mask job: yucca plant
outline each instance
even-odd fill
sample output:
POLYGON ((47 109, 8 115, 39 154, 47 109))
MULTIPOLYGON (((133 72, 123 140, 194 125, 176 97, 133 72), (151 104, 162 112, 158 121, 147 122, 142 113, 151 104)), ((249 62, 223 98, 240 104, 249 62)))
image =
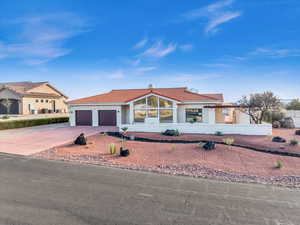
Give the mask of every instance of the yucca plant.
POLYGON ((177 145, 173 144, 171 146, 171 152, 175 152, 176 150, 176 146, 177 145))
POLYGON ((223 142, 227 145, 231 146, 234 142, 234 139, 232 138, 227 138, 223 139, 223 142))
POLYGON ((293 139, 291 140, 290 141, 290 145, 294 146, 298 145, 299 142, 297 141, 299 140, 293 139))
POLYGON ((116 153, 116 149, 117 149, 115 144, 114 143, 110 143, 112 144, 109 144, 109 151, 111 155, 117 154, 116 153))
POLYGON ((282 162, 279 160, 278 161, 277 159, 275 168, 277 169, 281 169, 283 166, 282 162))
POLYGON ((203 147, 205 144, 205 142, 199 142, 197 145, 198 148, 203 148, 203 147))

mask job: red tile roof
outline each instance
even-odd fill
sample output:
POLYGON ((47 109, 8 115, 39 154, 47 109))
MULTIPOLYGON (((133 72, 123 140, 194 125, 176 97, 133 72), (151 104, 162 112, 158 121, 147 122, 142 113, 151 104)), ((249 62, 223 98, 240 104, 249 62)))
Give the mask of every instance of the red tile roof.
POLYGON ((107 93, 102 94, 94 96, 78 99, 67 102, 71 104, 90 103, 126 103, 138 98, 152 93, 161 96, 175 100, 180 102, 191 101, 223 101, 223 94, 200 94, 189 91, 187 88, 149 88, 145 89, 129 89, 113 90, 107 93))
POLYGON ((45 97, 58 97, 63 96, 67 98, 67 96, 62 93, 47 82, 34 82, 26 81, 24 82, 14 82, 0 83, 0 90, 5 88, 9 89, 14 92, 20 95, 25 96, 45 97), (50 88, 54 89, 57 93, 58 94, 42 93, 33 92, 30 90, 45 84, 47 84, 50 88))

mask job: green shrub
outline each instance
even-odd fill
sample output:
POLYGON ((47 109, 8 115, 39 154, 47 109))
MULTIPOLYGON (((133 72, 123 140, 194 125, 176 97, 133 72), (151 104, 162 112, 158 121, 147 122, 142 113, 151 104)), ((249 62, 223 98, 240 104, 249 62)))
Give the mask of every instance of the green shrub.
POLYGON ((277 111, 274 111, 270 112, 266 112, 263 119, 265 122, 272 123, 276 121, 282 121, 280 120, 284 119, 285 115, 283 112, 277 111))
POLYGON ((180 136, 181 134, 178 129, 174 130, 175 129, 168 129, 166 130, 160 134, 167 136, 180 136))
POLYGON ((111 155, 117 154, 116 153, 116 149, 117 149, 115 144, 113 143, 112 142, 109 146, 109 151, 111 155))
POLYGON ((299 140, 293 139, 291 140, 290 141, 290 145, 294 145, 292 146, 298 145, 299 142, 297 141, 299 140))
POLYGON ((283 165, 281 161, 279 159, 278 161, 277 159, 275 168, 280 169, 284 166, 283 165))
POLYGON ((10 129, 19 128, 36 126, 43 125, 59 123, 64 123, 69 121, 69 118, 67 117, 59 117, 55 118, 45 118, 39 119, 21 120, 16 120, 0 122, 0 130, 10 129))
POLYGON ((11 118, 7 115, 5 115, 1 117, 3 118, 1 119, 7 119, 11 118))
POLYGON ((224 134, 220 131, 216 131, 215 134, 215 136, 224 136, 224 134))
POLYGON ((181 135, 179 131, 178 130, 177 128, 175 131, 175 135, 173 136, 180 136, 181 135))
POLYGON ((223 142, 227 145, 232 145, 234 143, 234 139, 232 138, 226 138, 222 140, 224 141, 223 142))

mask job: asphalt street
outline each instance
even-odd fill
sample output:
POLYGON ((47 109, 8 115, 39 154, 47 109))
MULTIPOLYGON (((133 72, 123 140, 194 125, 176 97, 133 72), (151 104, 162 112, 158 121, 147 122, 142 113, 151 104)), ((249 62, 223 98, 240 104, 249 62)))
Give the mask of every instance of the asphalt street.
POLYGON ((253 184, 229 183, 205 179, 197 179, 186 177, 163 175, 90 165, 35 159, 29 157, 0 154, 0 225, 99 225, 141 225, 145 224, 174 225, 251 225, 300 225, 300 190, 253 184))

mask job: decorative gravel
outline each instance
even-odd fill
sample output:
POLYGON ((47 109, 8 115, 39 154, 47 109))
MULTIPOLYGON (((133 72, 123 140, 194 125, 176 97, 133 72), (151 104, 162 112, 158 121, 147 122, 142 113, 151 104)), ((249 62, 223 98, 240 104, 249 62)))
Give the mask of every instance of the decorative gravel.
MULTIPOLYGON (((202 165, 196 164, 168 165, 147 165, 127 164, 123 164, 117 161, 111 160, 101 155, 61 155, 57 154, 57 149, 51 149, 34 155, 34 157, 40 158, 44 158, 54 160, 58 160, 74 162, 99 165, 134 170, 153 172, 164 174, 177 175, 196 177, 215 179, 230 182, 258 183, 264 184, 268 184, 293 188, 300 188, 300 176, 289 175, 271 176, 259 176, 255 175, 243 174, 236 173, 213 169, 202 165)), ((116 158, 120 158, 117 155, 116 158)))

